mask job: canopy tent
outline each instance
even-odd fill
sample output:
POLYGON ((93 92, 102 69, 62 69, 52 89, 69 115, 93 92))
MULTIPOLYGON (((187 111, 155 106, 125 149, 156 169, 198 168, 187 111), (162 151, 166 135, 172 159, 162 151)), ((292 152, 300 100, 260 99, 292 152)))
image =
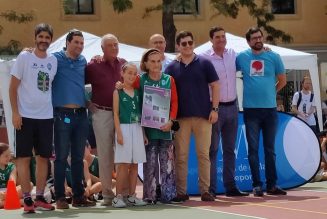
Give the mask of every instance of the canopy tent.
MULTIPOLYGON (((9 98, 9 89, 10 75, 9 73, 12 66, 15 62, 15 60, 6 61, 0 60, 0 88, 3 98, 5 114, 7 119, 6 120, 7 130, 9 138, 9 143, 12 147, 13 143, 13 133, 14 135, 13 127, 11 123, 11 110, 9 98)), ((82 31, 84 39, 84 49, 82 53, 85 57, 87 61, 90 61, 93 56, 103 54, 101 47, 101 37, 82 31)), ((119 52, 118 56, 132 62, 139 64, 140 61, 143 54, 146 49, 121 43, 119 43, 119 52)), ((66 33, 51 44, 48 50, 49 54, 55 52, 62 50, 65 46, 67 33, 66 33)), ((174 58, 175 56, 171 54, 164 54, 170 58, 174 58)))
MULTIPOLYGON (((315 103, 317 107, 317 112, 319 121, 319 125, 322 129, 322 120, 321 101, 320 90, 318 69, 317 60, 317 55, 280 47, 272 45, 268 45, 271 50, 281 55, 281 57, 286 69, 303 70, 307 70, 309 71, 313 86, 313 91, 315 95, 315 103)), ((238 53, 245 50, 249 48, 248 44, 245 38, 233 35, 229 33, 226 33, 227 43, 226 47, 234 49, 238 53)), ((209 41, 194 49, 197 54, 198 54, 203 52, 207 50, 212 47, 212 43, 209 41)))

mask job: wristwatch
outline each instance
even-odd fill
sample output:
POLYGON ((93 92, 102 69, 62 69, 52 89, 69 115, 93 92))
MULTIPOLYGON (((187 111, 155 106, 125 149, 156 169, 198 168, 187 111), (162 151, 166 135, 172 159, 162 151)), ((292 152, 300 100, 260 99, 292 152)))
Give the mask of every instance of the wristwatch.
POLYGON ((212 107, 212 111, 217 112, 219 112, 219 107, 212 107))

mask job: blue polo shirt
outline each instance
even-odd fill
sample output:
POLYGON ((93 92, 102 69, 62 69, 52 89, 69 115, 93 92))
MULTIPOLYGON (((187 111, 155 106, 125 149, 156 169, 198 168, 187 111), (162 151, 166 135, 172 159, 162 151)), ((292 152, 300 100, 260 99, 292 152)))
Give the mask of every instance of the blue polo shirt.
POLYGON ((74 60, 66 56, 65 52, 63 51, 53 53, 57 59, 58 63, 57 73, 53 81, 52 88, 52 93, 53 107, 59 107, 63 106, 67 104, 75 104, 85 108, 85 93, 84 95, 85 87, 84 89, 85 83, 85 69, 87 62, 85 58, 81 55, 76 59, 74 60))
POLYGON ((242 71, 243 75, 243 108, 276 108, 276 76, 280 74, 285 74, 285 69, 282 61, 280 55, 276 53, 271 51, 263 52, 259 54, 253 54, 250 48, 247 50, 242 52, 237 56, 236 60, 236 64, 237 70, 242 71))
POLYGON ((214 67, 210 61, 202 57, 196 55, 192 62, 187 65, 174 59, 167 67, 165 73, 171 75, 175 80, 176 85, 177 89, 178 99, 178 109, 177 118, 200 117, 208 119, 211 111, 212 105, 210 99, 209 88, 208 84, 213 82, 219 80, 216 72, 214 67))

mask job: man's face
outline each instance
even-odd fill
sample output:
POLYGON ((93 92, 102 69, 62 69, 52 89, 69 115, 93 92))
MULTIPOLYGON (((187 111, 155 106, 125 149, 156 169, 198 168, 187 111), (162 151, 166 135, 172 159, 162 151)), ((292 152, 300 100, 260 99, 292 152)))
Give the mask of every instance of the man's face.
POLYGON ((192 55, 193 53, 194 47, 194 43, 193 39, 189 36, 182 38, 180 41, 179 45, 177 45, 178 50, 180 51, 181 55, 187 55, 185 56, 192 55))
POLYGON ((251 33, 250 40, 248 42, 249 45, 253 50, 258 51, 262 50, 263 48, 263 37, 260 31, 257 32, 252 34, 251 33))
POLYGON ((109 57, 116 58, 118 56, 119 50, 119 44, 118 40, 113 38, 108 38, 110 39, 105 40, 102 46, 102 49, 105 57, 109 57))
POLYGON ((80 36, 73 36, 72 40, 70 41, 72 42, 68 42, 67 40, 67 51, 74 56, 78 56, 82 53, 84 46, 84 38, 80 36))
POLYGON ((221 30, 220 31, 216 31, 214 34, 212 39, 209 40, 212 42, 213 46, 213 48, 218 49, 225 49, 225 47, 227 43, 226 37, 225 35, 225 31, 221 30))
POLYGON ((41 51, 45 52, 49 47, 52 40, 52 39, 49 33, 45 31, 41 31, 37 36, 36 34, 35 40, 36 48, 41 51))
POLYGON ((155 48, 159 50, 162 53, 166 52, 165 51, 166 46, 166 42, 164 37, 159 35, 158 35, 151 37, 151 38, 149 42, 149 46, 152 48, 155 48))

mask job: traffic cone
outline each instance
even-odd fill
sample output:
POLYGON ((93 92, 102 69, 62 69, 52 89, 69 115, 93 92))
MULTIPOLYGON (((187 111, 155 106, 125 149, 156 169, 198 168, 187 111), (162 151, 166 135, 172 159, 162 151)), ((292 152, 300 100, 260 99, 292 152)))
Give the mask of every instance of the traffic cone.
POLYGON ((21 207, 20 200, 17 192, 15 182, 13 180, 9 180, 7 186, 6 196, 5 200, 4 209, 9 210, 13 210, 22 208, 21 207))

